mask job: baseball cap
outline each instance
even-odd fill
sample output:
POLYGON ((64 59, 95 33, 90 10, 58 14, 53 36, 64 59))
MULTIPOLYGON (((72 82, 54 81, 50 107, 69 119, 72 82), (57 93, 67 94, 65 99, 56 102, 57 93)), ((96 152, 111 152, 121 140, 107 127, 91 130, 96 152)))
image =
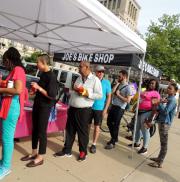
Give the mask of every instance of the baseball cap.
POLYGON ((104 66, 100 65, 96 66, 96 69, 94 70, 99 71, 105 71, 105 70, 104 66))
POLYGON ((174 79, 169 80, 172 82, 176 82, 176 80, 174 79))

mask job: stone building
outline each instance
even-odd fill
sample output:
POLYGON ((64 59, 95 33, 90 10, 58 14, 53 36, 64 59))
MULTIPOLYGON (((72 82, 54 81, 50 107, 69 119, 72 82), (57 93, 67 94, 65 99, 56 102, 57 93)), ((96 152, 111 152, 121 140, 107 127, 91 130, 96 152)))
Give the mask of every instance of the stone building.
POLYGON ((118 17, 128 26, 132 29, 132 30, 137 32, 137 27, 139 12, 141 8, 139 4, 138 4, 136 0, 99 0, 101 3, 111 11, 118 17))

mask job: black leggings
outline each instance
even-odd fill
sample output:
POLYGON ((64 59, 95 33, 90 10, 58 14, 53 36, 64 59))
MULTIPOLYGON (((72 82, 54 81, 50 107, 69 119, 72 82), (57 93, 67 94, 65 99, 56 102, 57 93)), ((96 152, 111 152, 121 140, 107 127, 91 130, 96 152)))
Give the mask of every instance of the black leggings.
POLYGON ((32 149, 37 149, 38 143, 39 140, 39 154, 41 154, 41 155, 46 153, 47 139, 47 130, 48 120, 50 115, 51 107, 47 106, 34 105, 33 107, 32 118, 32 149))

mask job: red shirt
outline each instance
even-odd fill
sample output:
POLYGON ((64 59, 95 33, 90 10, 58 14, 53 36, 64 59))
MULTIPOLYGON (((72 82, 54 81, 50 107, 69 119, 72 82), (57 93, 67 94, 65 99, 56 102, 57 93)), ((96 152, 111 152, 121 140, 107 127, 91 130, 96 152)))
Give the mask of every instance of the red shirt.
POLYGON ((24 105, 25 97, 26 81, 26 77, 25 72, 23 68, 19 66, 16 66, 12 71, 8 77, 8 78, 14 80, 12 81, 21 80, 22 82, 22 84, 23 86, 21 94, 19 95, 20 103, 20 113, 19 120, 21 120, 21 118, 24 112, 24 105))

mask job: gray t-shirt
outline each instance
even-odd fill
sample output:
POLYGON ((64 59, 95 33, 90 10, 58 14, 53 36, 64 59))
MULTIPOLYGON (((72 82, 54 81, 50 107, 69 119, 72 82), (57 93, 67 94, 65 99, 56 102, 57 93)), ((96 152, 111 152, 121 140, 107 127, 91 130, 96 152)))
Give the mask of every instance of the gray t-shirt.
MULTIPOLYGON (((121 95, 124 97, 131 96, 131 91, 129 86, 126 82, 125 84, 121 84, 118 86, 118 90, 119 90, 121 95)), ((120 107, 123 109, 125 109, 127 104, 127 102, 122 101, 122 100, 115 95, 114 95, 112 100, 112 104, 120 107)))

